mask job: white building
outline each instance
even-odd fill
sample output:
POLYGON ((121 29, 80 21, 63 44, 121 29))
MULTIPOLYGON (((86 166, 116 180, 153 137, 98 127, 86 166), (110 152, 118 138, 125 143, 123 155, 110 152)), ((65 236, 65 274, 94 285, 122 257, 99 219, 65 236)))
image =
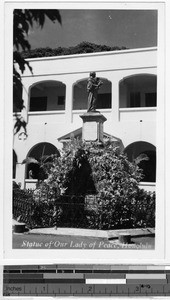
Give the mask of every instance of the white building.
POLYGON ((64 56, 29 59, 29 63, 33 70, 33 74, 27 69, 22 77, 23 87, 24 85, 23 94, 25 108, 21 113, 28 123, 27 128, 28 137, 26 138, 23 131, 15 135, 13 154, 14 160, 13 177, 16 182, 21 182, 22 187, 33 188, 36 182, 36 171, 35 166, 21 164, 26 157, 33 157, 37 159, 43 155, 57 153, 62 147, 62 141, 74 135, 75 137, 81 135, 82 120, 79 116, 86 112, 87 106, 87 90, 86 92, 87 79, 91 71, 95 71, 97 76, 102 79, 103 84, 99 91, 98 98, 98 110, 108 119, 104 124, 104 131, 106 136, 111 135, 116 139, 121 140, 125 151, 127 153, 130 160, 136 158, 139 154, 144 153, 148 155, 149 161, 145 162, 144 170, 145 176, 141 185, 150 190, 155 189, 156 173, 156 125, 157 81, 157 48, 144 48, 142 49, 137 49, 85 54, 80 54, 64 56), (34 169, 35 173, 30 180, 29 173, 30 167, 34 169))

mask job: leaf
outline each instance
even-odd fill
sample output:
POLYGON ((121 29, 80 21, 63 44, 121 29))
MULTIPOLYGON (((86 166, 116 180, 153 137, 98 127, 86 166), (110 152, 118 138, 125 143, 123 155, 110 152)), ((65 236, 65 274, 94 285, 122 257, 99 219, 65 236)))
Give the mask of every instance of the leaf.
POLYGON ((21 117, 16 116, 16 121, 14 127, 14 135, 18 133, 19 132, 22 127, 24 130, 25 135, 27 136, 26 124, 27 124, 23 118, 21 117))
MULTIPOLYGON (((25 70, 26 66, 27 66, 32 74, 33 74, 32 68, 29 64, 21 54, 20 51, 22 50, 26 51, 30 51, 31 47, 30 43, 28 42, 27 37, 30 28, 35 23, 43 28, 45 21, 46 16, 53 22, 58 21, 61 25, 61 18, 60 14, 58 10, 41 10, 32 9, 34 10, 26 9, 27 10, 21 9, 14 9, 13 14, 13 43, 14 47, 13 60, 13 104, 16 111, 21 111, 23 108, 22 89, 22 85, 21 78, 20 74, 16 70, 16 66, 17 64, 22 74, 25 70)), ((16 122, 14 128, 15 134, 23 127, 26 132, 26 124, 20 119, 16 117, 16 122)))
POLYGON ((31 157, 28 157, 22 161, 22 164, 28 164, 32 163, 39 164, 39 163, 35 158, 31 157))
POLYGON ((140 154, 135 160, 134 158, 134 161, 136 165, 140 164, 140 162, 144 161, 148 161, 149 159, 149 157, 145 154, 144 153, 140 154))

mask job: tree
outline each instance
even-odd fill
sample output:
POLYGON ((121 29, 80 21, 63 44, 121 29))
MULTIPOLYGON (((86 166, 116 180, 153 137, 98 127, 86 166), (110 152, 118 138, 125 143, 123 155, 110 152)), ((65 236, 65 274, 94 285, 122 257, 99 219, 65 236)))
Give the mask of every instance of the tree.
POLYGON ((93 43, 83 41, 79 44, 78 45, 66 48, 67 47, 59 47, 54 49, 48 48, 50 47, 42 48, 38 48, 31 50, 23 51, 22 53, 22 57, 25 58, 48 57, 51 56, 70 55, 77 54, 90 53, 108 51, 110 51, 123 50, 128 48, 121 46, 123 47, 113 46, 113 47, 105 45, 100 45, 93 43))
MULTIPOLYGON (((44 25, 46 17, 48 18, 53 22, 58 21, 61 25, 61 18, 60 14, 58 10, 48 10, 26 9, 15 9, 13 13, 13 43, 14 47, 13 56, 13 105, 16 112, 20 111, 24 108, 24 104, 22 96, 22 82, 20 73, 23 73, 27 65, 31 73, 33 71, 28 62, 22 56, 20 51, 25 50, 23 51, 29 50, 30 52, 31 46, 29 42, 28 43, 27 37, 29 30, 35 23, 42 28, 44 25)), ((26 123, 24 119, 16 114, 16 122, 14 127, 14 131, 15 135, 22 127, 26 132, 26 123)))

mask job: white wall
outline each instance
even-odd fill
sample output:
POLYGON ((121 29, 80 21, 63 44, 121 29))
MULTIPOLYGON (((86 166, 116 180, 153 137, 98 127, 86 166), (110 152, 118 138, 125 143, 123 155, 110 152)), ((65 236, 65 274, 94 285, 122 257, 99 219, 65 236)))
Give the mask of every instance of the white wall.
MULTIPOLYGON (((104 71, 109 72, 107 71, 125 70, 133 68, 133 69, 138 68, 155 67, 155 69, 157 65, 156 58, 157 48, 144 48, 142 49, 137 49, 116 51, 96 53, 85 54, 81 54, 66 56, 49 57, 45 58, 39 58, 29 59, 30 64, 33 69, 34 78, 39 75, 59 74, 60 78, 64 78, 64 74, 74 74, 78 73, 80 79, 81 74, 88 73, 91 71, 95 71, 97 72, 104 71)), ((24 74, 24 76, 31 76, 31 72, 27 69, 24 74)), ((60 81, 64 82, 63 80, 60 81)))
MULTIPOLYGON (((119 83, 125 77, 137 74, 156 74, 157 59, 156 58, 156 48, 127 50, 103 53, 97 53, 78 55, 32 59, 29 61, 33 69, 33 77, 27 69, 22 78, 24 87, 23 95, 25 107, 22 113, 23 117, 28 121, 27 129, 29 137, 25 140, 19 140, 17 134, 14 139, 14 149, 18 157, 17 176, 17 181, 21 182, 24 187, 24 176, 25 168, 21 163, 33 146, 41 142, 49 142, 61 150, 62 144, 56 139, 82 126, 82 120, 79 116, 87 110, 75 111, 72 110, 73 92, 73 87, 76 82, 89 76, 89 71, 96 71, 98 77, 105 78, 111 81, 112 97, 112 109, 99 110, 108 119, 104 124, 104 131, 121 139, 123 143, 124 147, 136 141, 145 141, 151 143, 156 146, 156 108, 150 109, 119 109, 119 99, 121 95, 125 100, 125 93, 126 89, 119 95, 119 83), (29 112, 29 95, 31 87, 38 82, 47 81, 54 80, 62 82, 66 85, 66 102, 64 111, 36 112, 29 112)), ((55 98, 51 88, 49 93, 55 98)), ((85 94, 80 101, 84 101, 85 94)))

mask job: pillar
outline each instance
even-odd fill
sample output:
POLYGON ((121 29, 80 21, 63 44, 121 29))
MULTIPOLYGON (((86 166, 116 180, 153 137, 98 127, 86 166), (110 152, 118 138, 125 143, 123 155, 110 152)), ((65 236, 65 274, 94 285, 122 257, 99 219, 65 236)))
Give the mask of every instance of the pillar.
POLYGON ((20 162, 16 164, 16 178, 13 180, 17 182, 17 183, 21 183, 21 188, 24 188, 25 176, 25 164, 23 164, 20 162))
POLYGON ((66 122, 69 123, 73 122, 72 121, 72 99, 73 87, 73 83, 69 83, 71 82, 67 83, 66 84, 66 96, 65 111, 66 122))
MULTIPOLYGON (((119 122, 119 84, 120 78, 117 77, 119 76, 115 76, 113 77, 112 78, 112 116, 113 116, 112 118, 114 123, 117 122, 115 123, 119 122)), ((116 73, 115 75, 117 75, 116 73)))
POLYGON ((29 88, 30 88, 29 84, 26 84, 23 80, 23 86, 22 97, 24 101, 24 107, 21 112, 21 115, 27 124, 28 121, 28 117, 29 105, 29 88))

